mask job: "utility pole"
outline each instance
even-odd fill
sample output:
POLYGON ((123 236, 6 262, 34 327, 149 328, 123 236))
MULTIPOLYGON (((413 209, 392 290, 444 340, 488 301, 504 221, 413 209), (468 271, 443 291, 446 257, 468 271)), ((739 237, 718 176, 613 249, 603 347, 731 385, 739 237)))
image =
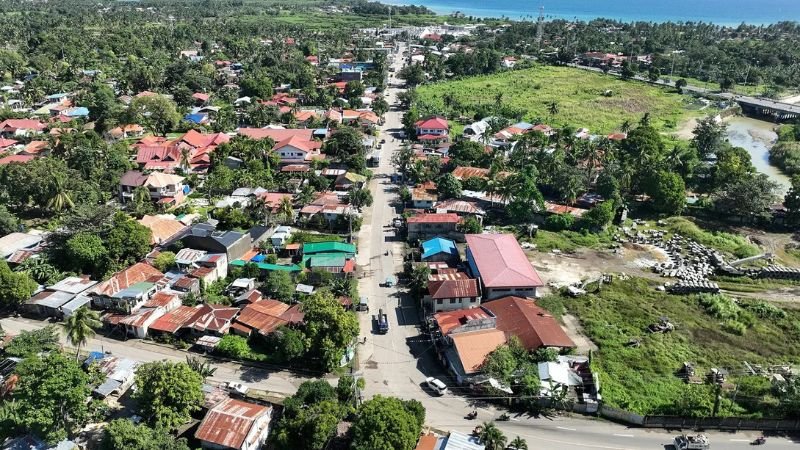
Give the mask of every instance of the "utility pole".
POLYGON ((389 10, 388 25, 389 30, 393 29, 392 28, 392 8, 393 7, 389 6, 389 10))

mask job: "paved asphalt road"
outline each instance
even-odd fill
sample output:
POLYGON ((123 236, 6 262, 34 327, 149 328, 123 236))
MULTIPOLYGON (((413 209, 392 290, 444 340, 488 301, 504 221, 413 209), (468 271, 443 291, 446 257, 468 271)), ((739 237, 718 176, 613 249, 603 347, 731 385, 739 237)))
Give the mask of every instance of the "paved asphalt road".
MULTIPOLYGON (((394 173, 391 163, 391 155, 400 148, 400 140, 393 140, 390 130, 401 129, 403 112, 394 108, 385 115, 385 123, 381 128, 381 138, 387 140, 381 151, 381 166, 373 169, 374 175, 370 185, 374 198, 374 206, 364 211, 364 222, 358 237, 359 252, 357 260, 362 273, 359 286, 361 295, 368 298, 370 313, 360 313, 361 335, 367 341, 359 346, 359 372, 365 379, 364 400, 378 394, 420 400, 426 408, 426 421, 429 426, 442 431, 456 430, 468 433, 482 421, 491 421, 501 414, 495 408, 461 390, 445 372, 434 351, 430 340, 420 334, 419 309, 401 287, 382 287, 386 278, 402 271, 402 244, 389 225, 392 218, 398 215, 395 204, 398 198, 397 187, 389 182, 389 174, 394 173), (427 376, 435 376, 446 382, 454 392, 441 397, 434 397, 422 387, 427 376), (374 316, 380 308, 387 315, 390 327, 386 335, 375 334, 374 316), (476 407, 479 414, 478 420, 466 420, 465 415, 476 407)), ((511 440, 516 436, 525 438, 531 448, 562 450, 586 448, 603 449, 667 449, 676 432, 636 429, 581 416, 548 418, 514 417, 510 421, 496 423, 511 440)), ((749 443, 758 436, 757 432, 732 434, 708 433, 715 449, 750 448, 749 443)), ((399 82, 390 76, 387 100, 393 106, 402 89, 399 82)), ((789 440, 770 437, 768 448, 800 448, 789 440)), ((397 54, 392 65, 397 73, 402 67, 402 58, 397 54)), ((408 47, 402 45, 399 54, 408 47)))

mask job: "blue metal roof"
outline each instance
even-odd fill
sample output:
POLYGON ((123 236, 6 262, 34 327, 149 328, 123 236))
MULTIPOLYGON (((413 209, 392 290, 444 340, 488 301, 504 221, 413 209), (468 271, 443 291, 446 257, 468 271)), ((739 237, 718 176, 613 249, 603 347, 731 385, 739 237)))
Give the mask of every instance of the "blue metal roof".
POLYGON ((205 114, 187 114, 184 118, 186 121, 198 124, 200 124, 206 121, 207 119, 207 115, 205 114))
POLYGON ((442 238, 437 237, 429 240, 422 243, 423 253, 422 258, 424 259, 440 253, 445 253, 456 256, 458 255, 458 251, 455 242, 442 238))

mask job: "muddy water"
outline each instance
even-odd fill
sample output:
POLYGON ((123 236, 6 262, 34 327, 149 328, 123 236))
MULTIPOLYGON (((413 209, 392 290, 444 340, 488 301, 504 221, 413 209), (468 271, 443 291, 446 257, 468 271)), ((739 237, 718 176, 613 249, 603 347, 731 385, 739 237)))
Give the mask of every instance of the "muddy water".
POLYGON ((728 123, 727 138, 732 145, 746 149, 750 155, 753 164, 758 171, 767 175, 772 180, 779 184, 784 193, 790 188, 790 179, 776 167, 769 163, 769 150, 777 139, 777 135, 773 129, 775 124, 745 117, 733 117, 725 121, 728 123))

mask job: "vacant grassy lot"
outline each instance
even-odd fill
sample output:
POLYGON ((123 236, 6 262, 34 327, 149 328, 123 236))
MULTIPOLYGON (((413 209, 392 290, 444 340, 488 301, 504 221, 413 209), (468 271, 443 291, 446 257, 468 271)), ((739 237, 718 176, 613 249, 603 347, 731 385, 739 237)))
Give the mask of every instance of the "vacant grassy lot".
POLYGON ((556 295, 542 299, 542 305, 558 315, 568 311, 580 319, 587 334, 599 347, 592 364, 600 375, 602 394, 607 404, 646 414, 680 414, 709 415, 713 399, 712 387, 708 385, 687 385, 676 375, 683 362, 694 362, 697 376, 703 377, 712 367, 729 368, 731 380, 740 387, 735 404, 731 399, 735 393, 726 390, 720 413, 726 415, 755 415, 776 416, 781 414, 777 399, 771 395, 768 381, 762 377, 746 377, 744 361, 755 364, 797 363, 800 359, 800 311, 783 310, 755 299, 737 304, 727 297, 711 296, 673 296, 654 290, 655 284, 643 279, 626 280, 616 280, 601 291, 575 299, 556 295), (666 334, 653 334, 646 331, 648 325, 659 321, 665 315, 676 327, 676 331, 666 334), (642 344, 637 348, 627 344, 635 338, 642 344))
POLYGON ((472 117, 482 105, 492 107, 497 104, 498 94, 502 94, 502 104, 525 112, 524 117, 528 120, 540 119, 553 125, 570 125, 589 128, 591 132, 606 133, 617 131, 626 119, 635 125, 644 114, 650 112, 653 125, 665 130, 675 129, 682 121, 700 113, 688 109, 688 98, 665 89, 634 81, 624 81, 615 77, 583 70, 563 67, 540 66, 535 68, 467 78, 420 86, 417 90, 423 110, 432 113, 446 113, 444 95, 448 93, 453 95, 464 116, 472 117), (558 113, 552 118, 549 112, 549 106, 553 101, 558 105, 558 113), (603 95, 610 90, 610 96, 603 95))

